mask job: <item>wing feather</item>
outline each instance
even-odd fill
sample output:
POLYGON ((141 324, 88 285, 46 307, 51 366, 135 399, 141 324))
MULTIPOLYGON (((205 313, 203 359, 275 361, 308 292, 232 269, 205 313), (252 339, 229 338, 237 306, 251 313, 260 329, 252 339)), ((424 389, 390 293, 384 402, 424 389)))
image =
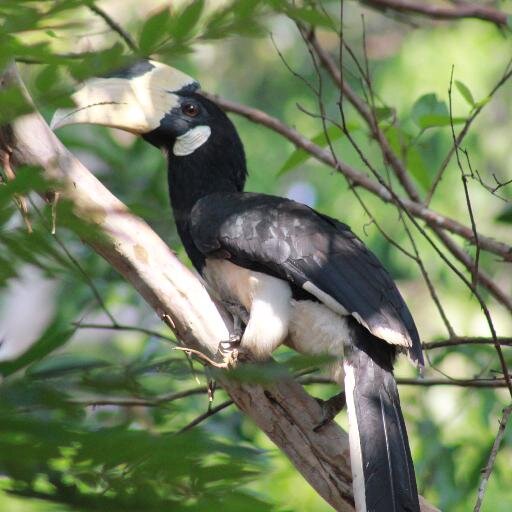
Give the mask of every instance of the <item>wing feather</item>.
POLYGON ((305 283, 311 283, 307 292, 316 295, 310 291, 317 288, 316 298, 332 308, 335 303, 352 315, 374 335, 390 343, 406 346, 413 360, 423 363, 419 336, 412 317, 393 280, 378 260, 345 224, 317 212, 306 206, 287 199, 262 194, 242 193, 214 194, 202 199, 194 206, 191 217, 191 234, 195 244, 205 256, 220 255, 243 267, 265 272, 288 281, 297 287, 304 288, 305 283), (326 300, 326 295, 334 301, 326 300))

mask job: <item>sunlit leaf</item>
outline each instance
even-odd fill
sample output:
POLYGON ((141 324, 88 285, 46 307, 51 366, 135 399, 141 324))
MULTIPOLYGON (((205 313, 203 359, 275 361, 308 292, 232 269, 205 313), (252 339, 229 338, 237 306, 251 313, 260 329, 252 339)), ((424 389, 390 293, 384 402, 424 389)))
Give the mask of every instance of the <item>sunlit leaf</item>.
POLYGON ((421 129, 425 129, 433 127, 449 126, 453 121, 453 124, 460 124, 465 122, 465 118, 455 117, 452 120, 445 102, 438 99, 436 94, 432 93, 428 93, 420 97, 413 106, 411 112, 411 117, 413 120, 421 129))
POLYGON ((172 34, 175 39, 183 39, 190 35, 191 31, 199 22, 204 6, 204 0, 195 0, 188 4, 185 8, 173 21, 172 26, 172 34))
POLYGON ((171 21, 171 15, 168 7, 164 7, 164 8, 147 19, 143 25, 139 39, 139 47, 142 54, 147 55, 151 54, 154 48, 167 37, 169 28, 171 21))
POLYGON ((473 96, 471 92, 467 86, 463 83, 461 81, 455 80, 455 84, 459 92, 466 101, 471 107, 475 107, 475 101, 473 96))

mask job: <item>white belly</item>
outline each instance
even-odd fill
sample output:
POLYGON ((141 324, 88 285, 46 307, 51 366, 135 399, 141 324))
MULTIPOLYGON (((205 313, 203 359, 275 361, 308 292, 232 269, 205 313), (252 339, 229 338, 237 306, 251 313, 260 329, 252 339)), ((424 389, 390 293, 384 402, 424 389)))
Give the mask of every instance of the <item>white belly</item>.
POLYGON ((203 274, 208 283, 220 300, 237 302, 243 305, 249 313, 249 319, 241 341, 241 346, 249 351, 256 357, 260 359, 268 358, 273 351, 287 338, 291 312, 291 290, 289 285, 286 281, 261 273, 242 268, 226 260, 207 259, 203 274))
MULTIPOLYGON (((343 354, 343 341, 349 335, 344 317, 321 303, 307 300, 303 301, 292 300, 291 288, 286 281, 261 273, 245 269, 226 260, 207 259, 203 274, 214 294, 222 301, 239 302, 249 313, 249 320, 240 344, 258 358, 265 359, 288 337, 287 343, 298 352, 310 355, 326 354, 341 358, 343 354)), ((335 363, 330 373, 336 381, 342 380, 341 365, 335 363)))
POLYGON ((343 381, 343 367, 341 359, 343 355, 343 343, 347 340, 349 335, 346 317, 334 312, 322 303, 306 300, 296 301, 292 300, 292 313, 289 325, 289 345, 299 353, 316 356, 321 355, 329 355, 336 359, 330 364, 328 369, 330 377, 341 385, 343 381))

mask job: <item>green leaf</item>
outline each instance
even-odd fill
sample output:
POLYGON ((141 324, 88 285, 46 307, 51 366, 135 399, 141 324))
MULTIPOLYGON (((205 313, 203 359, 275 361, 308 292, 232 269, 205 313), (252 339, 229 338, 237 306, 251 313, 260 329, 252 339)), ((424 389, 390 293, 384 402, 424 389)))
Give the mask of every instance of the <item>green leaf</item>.
MULTIPOLYGON (((300 148, 293 152, 278 172, 278 176, 285 174, 303 163, 311 157, 311 154, 300 148)), ((344 134, 340 128, 336 126, 330 126, 327 130, 328 139, 323 131, 311 139, 313 143, 321 147, 327 146, 329 140, 334 141, 340 139, 344 134)), ((347 130, 351 132, 360 128, 357 123, 347 123, 347 130)))
POLYGON ((375 107, 374 112, 378 122, 379 122, 394 118, 396 113, 395 109, 390 107, 384 106, 382 107, 375 107))
POLYGON ((463 83, 461 81, 455 80, 455 84, 459 92, 466 101, 471 107, 475 107, 475 101, 473 96, 471 92, 467 86, 463 83))
POLYGON ((185 7, 185 9, 173 20, 172 27, 172 35, 178 40, 187 38, 200 19, 204 6, 204 0, 195 0, 185 7))
POLYGON ((140 50, 143 55, 150 55, 155 47, 167 37, 171 22, 171 15, 168 7, 166 7, 146 20, 142 28, 139 40, 139 46, 140 50))
POLYGON ((334 29, 333 23, 330 18, 323 13, 312 8, 298 7, 288 6, 284 11, 288 17, 296 21, 302 21, 316 27, 321 27, 325 28, 334 29))
POLYGON ((431 184, 431 170, 429 170, 427 163, 418 146, 413 143, 414 137, 408 132, 397 126, 391 125, 385 129, 385 135, 394 152, 399 155, 402 155, 408 170, 411 173, 415 180, 425 191, 429 189, 431 184))
POLYGON ((464 123, 466 118, 454 117, 451 121, 448 109, 445 102, 438 99, 436 93, 429 93, 420 97, 413 106, 411 112, 411 118, 421 129, 425 129, 435 127, 449 126, 452 120, 454 125, 464 123))
POLYGON ((496 218, 496 221, 509 224, 512 224, 512 206, 508 205, 505 209, 504 208, 496 218))
POLYGON ((306 23, 312 26, 326 28, 334 30, 336 29, 331 18, 321 11, 316 9, 314 5, 310 5, 306 7, 298 7, 285 0, 267 0, 268 4, 278 13, 283 13, 293 20, 306 23))
POLYGON ((51 352, 65 343, 71 338, 76 329, 67 327, 62 327, 60 320, 54 320, 47 328, 43 334, 28 350, 16 359, 11 361, 0 362, 0 375, 7 376, 24 367, 32 363, 41 359, 51 352))

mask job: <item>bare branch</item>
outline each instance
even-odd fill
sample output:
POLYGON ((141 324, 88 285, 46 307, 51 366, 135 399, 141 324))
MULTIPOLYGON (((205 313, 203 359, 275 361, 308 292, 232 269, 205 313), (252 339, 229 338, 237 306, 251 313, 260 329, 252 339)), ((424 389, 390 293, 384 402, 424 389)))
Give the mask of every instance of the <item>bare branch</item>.
POLYGON ((428 350, 447 347, 465 345, 494 345, 496 341, 502 346, 512 346, 512 337, 497 337, 496 339, 484 337, 456 337, 434 342, 427 342, 422 344, 423 350, 428 350))
POLYGON ((398 12, 410 14, 416 14, 435 19, 446 20, 452 20, 468 18, 474 18, 490 22, 503 27, 507 26, 507 15, 504 13, 489 6, 474 4, 463 2, 447 7, 436 5, 430 5, 424 1, 400 0, 362 0, 362 3, 379 10, 386 10, 390 9, 398 12))
POLYGON ((92 12, 96 14, 104 20, 108 26, 122 38, 126 44, 133 52, 138 53, 138 48, 135 42, 129 34, 107 13, 102 9, 94 4, 91 4, 87 6, 92 12))
POLYGON ((207 411, 196 418, 188 424, 179 430, 176 434, 179 434, 187 431, 196 426, 208 418, 217 413, 221 411, 234 403, 233 400, 226 400, 217 406, 209 409, 207 411))
POLYGON ((467 207, 474 236, 476 248, 475 260, 472 275, 473 273, 473 287, 478 287, 478 269, 480 257, 480 248, 477 229, 468 187, 467 180, 460 158, 458 145, 453 122, 452 93, 454 67, 452 64, 449 87, 448 91, 450 124, 457 164, 459 168, 463 185, 467 207))
MULTIPOLYGON (((493 379, 460 379, 438 378, 421 378, 417 379, 411 378, 397 378, 396 381, 398 385, 406 385, 427 387, 434 386, 453 386, 475 388, 506 388, 508 385, 505 379, 491 378, 493 379)), ((314 376, 307 376, 299 379, 300 382, 305 385, 310 384, 332 384, 332 381, 328 377, 314 376)))
MULTIPOLYGON (((337 170, 343 174, 352 185, 362 187, 376 195, 383 201, 389 203, 394 203, 394 197, 384 185, 371 179, 364 173, 341 161, 336 163, 329 150, 322 148, 292 128, 275 118, 260 110, 250 107, 203 92, 204 95, 226 110, 240 115, 256 123, 267 127, 286 138, 299 148, 303 149, 316 159, 337 170)), ((417 202, 404 198, 400 198, 401 205, 414 216, 423 220, 430 226, 444 229, 460 236, 474 245, 474 235, 471 228, 461 224, 454 219, 442 215, 417 202)), ((481 249, 500 255, 505 261, 512 262, 512 247, 506 244, 479 233, 479 241, 481 249)))
POLYGON ((69 403, 86 406, 87 407, 110 406, 131 407, 139 406, 148 407, 155 407, 197 394, 205 394, 206 396, 208 390, 206 386, 202 386, 178 392, 162 395, 151 399, 133 398, 124 398, 120 397, 103 399, 105 398, 81 399, 70 399, 69 403))
POLYGON ((477 495, 477 500, 473 512, 479 512, 481 508, 489 479, 502 441, 504 436, 507 424, 512 412, 512 404, 503 409, 502 417, 499 423, 498 432, 494 441, 486 467, 484 468, 477 495))

